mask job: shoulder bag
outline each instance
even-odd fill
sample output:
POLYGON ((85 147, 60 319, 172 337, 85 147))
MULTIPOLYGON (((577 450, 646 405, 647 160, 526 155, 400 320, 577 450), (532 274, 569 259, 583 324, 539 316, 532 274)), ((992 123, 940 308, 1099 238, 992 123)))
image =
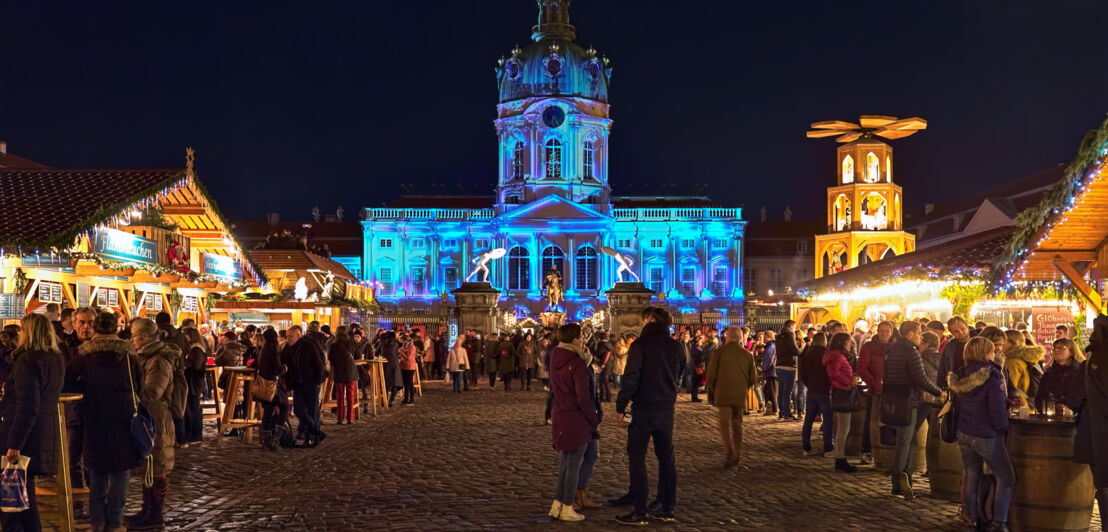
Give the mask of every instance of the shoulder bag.
POLYGON ((268 403, 273 401, 277 387, 277 379, 268 379, 261 376, 260 373, 256 373, 250 385, 250 394, 256 400, 268 403))
POLYGON ((861 389, 856 386, 846 390, 843 390, 832 387, 831 401, 832 405, 833 412, 854 412, 862 409, 861 389))
POLYGON ((939 435, 941 440, 946 443, 951 444, 956 443, 957 439, 958 412, 954 405, 954 393, 950 392, 948 400, 943 406, 937 416, 939 423, 939 435))
POLYGON ((155 422, 146 407, 138 403, 134 385, 130 354, 123 358, 128 371, 128 380, 133 406, 132 418, 130 424, 130 435, 135 452, 139 457, 146 458, 150 456, 155 443, 155 422))

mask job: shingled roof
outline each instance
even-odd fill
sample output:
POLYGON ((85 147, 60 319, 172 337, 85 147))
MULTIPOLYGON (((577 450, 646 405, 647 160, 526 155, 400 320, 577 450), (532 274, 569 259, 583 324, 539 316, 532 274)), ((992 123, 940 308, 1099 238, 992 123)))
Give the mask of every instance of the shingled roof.
POLYGON ((963 270, 991 269, 1014 232, 1014 227, 1008 226, 977 233, 929 248, 881 260, 807 282, 801 289, 819 292, 838 288, 844 286, 851 287, 885 279, 891 279, 897 271, 915 268, 925 268, 930 272, 951 272, 963 270))
POLYGON ((77 235, 111 219, 136 202, 152 196, 186 177, 185 169, 0 169, 0 196, 3 200, 3 206, 0 210, 0 247, 34 249, 65 248, 72 245, 77 235))

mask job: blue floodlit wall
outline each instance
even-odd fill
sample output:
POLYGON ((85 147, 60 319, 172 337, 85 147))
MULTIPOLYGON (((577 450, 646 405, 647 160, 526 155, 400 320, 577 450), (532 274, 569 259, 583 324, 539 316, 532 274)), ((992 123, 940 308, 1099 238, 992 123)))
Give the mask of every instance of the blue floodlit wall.
POLYGON ((630 257, 643 283, 679 309, 707 312, 742 306, 742 247, 744 224, 738 208, 608 209, 611 215, 601 215, 590 205, 580 205, 556 196, 527 205, 517 206, 498 216, 493 209, 366 209, 363 278, 375 284, 379 301, 433 306, 461 284, 473 268, 472 260, 494 247, 510 250, 509 255, 489 263, 489 280, 502 294, 503 307, 538 313, 544 308, 543 281, 552 265, 560 267, 567 301, 563 309, 571 316, 603 307, 604 292, 614 284, 618 264, 600 250, 601 245, 613 248, 630 257), (552 209, 566 216, 558 218, 548 217, 552 209))

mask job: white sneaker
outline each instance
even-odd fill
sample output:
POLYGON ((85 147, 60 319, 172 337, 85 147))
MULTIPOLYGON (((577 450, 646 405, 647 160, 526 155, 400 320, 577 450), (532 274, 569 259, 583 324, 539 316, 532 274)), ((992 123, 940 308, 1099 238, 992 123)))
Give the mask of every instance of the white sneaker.
POLYGON ((562 504, 557 520, 571 522, 577 522, 585 520, 585 516, 578 513, 573 509, 572 505, 568 505, 562 504))
POLYGON ((863 453, 861 457, 860 463, 863 464, 870 464, 873 462, 873 458, 871 453, 863 453))
POLYGON ((558 519, 559 514, 561 513, 562 505, 559 500, 554 500, 548 515, 552 519, 558 519))

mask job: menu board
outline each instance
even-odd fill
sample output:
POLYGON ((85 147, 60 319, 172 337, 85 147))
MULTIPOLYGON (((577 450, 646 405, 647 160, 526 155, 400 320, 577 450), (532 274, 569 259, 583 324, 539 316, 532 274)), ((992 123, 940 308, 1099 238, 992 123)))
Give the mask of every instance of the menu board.
POLYGON ((90 300, 90 296, 91 286, 86 282, 78 282, 76 285, 76 295, 78 308, 89 307, 91 303, 90 300))
POLYGON ((25 313, 24 301, 21 294, 0 294, 0 319, 18 319, 23 317, 25 313))
POLYGON ((1072 329, 1074 320, 1072 313, 1069 307, 1032 307, 1031 318, 1033 332, 1036 342, 1041 345, 1051 345, 1055 337, 1055 332, 1058 325, 1066 325, 1072 329))

